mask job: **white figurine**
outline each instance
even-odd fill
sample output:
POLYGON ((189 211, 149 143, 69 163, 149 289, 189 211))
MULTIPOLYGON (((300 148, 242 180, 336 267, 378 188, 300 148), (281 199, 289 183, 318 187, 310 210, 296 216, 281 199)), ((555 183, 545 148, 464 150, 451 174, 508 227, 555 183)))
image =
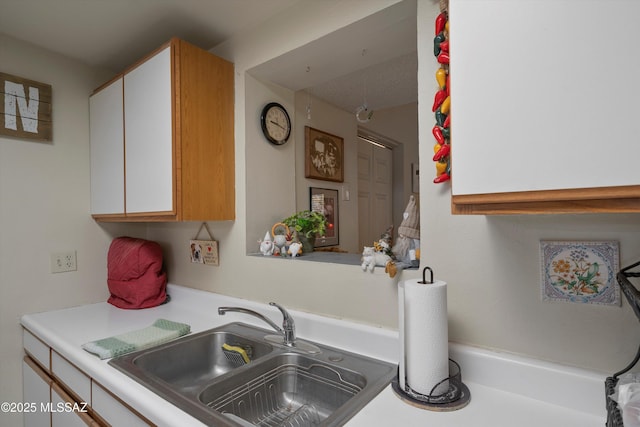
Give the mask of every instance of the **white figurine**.
POLYGON ((292 242, 289 247, 288 252, 292 258, 296 258, 294 257, 299 256, 302 254, 302 244, 298 242, 292 242))
POLYGON ((260 252, 265 256, 272 255, 274 250, 274 245, 269 231, 267 231, 263 240, 259 240, 260 246, 260 252))
POLYGON ((386 267, 387 263, 391 261, 391 257, 383 252, 377 252, 374 247, 367 247, 365 246, 363 250, 362 257, 362 262, 361 266, 362 270, 366 272, 368 269, 372 274, 376 266, 386 267))

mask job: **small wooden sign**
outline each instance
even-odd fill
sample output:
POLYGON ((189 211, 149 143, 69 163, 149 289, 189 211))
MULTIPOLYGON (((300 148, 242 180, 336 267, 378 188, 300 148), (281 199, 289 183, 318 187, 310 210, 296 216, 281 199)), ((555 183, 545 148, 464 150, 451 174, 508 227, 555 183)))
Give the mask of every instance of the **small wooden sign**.
POLYGON ((219 266, 218 247, 218 242, 213 237, 206 223, 202 223, 194 239, 190 241, 190 258, 192 263, 219 266), (211 240, 200 240, 199 235, 203 228, 205 228, 211 240))
POLYGON ((52 141, 52 89, 50 85, 0 72, 0 117, 0 135, 35 140, 52 141))

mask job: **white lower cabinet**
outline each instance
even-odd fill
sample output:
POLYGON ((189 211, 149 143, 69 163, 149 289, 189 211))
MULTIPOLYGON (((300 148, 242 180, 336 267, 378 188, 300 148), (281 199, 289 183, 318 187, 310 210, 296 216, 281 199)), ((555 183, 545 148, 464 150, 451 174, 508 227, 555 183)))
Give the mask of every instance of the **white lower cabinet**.
POLYGON ((50 413, 40 409, 51 402, 51 386, 52 380, 31 358, 25 357, 23 361, 23 403, 29 403, 29 409, 23 412, 24 427, 37 427, 50 425, 50 413))
POLYGON ((153 425, 81 370, 26 330, 24 330, 24 346, 26 354, 23 360, 23 403, 30 405, 23 411, 25 427, 125 426, 148 426, 153 425))

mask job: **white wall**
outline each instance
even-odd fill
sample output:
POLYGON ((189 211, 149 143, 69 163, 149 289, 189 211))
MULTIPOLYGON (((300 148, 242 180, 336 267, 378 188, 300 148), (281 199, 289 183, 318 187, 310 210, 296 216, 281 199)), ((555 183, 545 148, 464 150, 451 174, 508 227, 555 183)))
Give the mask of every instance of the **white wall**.
POLYGON ((247 253, 259 253, 258 240, 264 238, 265 232, 271 230, 272 225, 289 216, 295 209, 295 178, 296 174, 295 155, 297 134, 292 130, 289 142, 280 146, 269 144, 262 134, 260 119, 262 109, 268 102, 279 102, 288 110, 293 127, 295 123, 294 106, 294 95, 292 91, 258 81, 246 73, 246 108, 244 116, 246 117, 246 154, 244 161, 246 168, 246 243, 247 253))
MULTIPOLYGON (((26 313, 36 312, 106 300, 108 296, 106 280, 106 255, 111 238, 115 235, 145 232, 143 227, 112 226, 101 227, 92 220, 89 213, 89 140, 88 97, 93 89, 110 77, 109 73, 97 70, 17 40, 0 35, 0 62, 3 72, 49 84, 52 88, 53 142, 42 143, 21 139, 0 137, 0 355, 1 401, 20 402, 22 398, 21 375, 22 339, 19 317, 26 313), (49 253, 68 250, 77 250, 77 272, 50 274, 49 253)), ((1 413, 0 426, 22 425, 21 416, 1 413)))

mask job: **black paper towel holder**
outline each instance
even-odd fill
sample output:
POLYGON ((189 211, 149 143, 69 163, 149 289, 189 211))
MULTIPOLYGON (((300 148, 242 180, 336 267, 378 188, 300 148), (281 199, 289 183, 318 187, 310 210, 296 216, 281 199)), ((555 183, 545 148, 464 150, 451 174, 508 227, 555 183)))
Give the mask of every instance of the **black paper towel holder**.
MULTIPOLYGON (((468 387, 462 382, 461 375, 461 370, 459 364, 449 357, 449 377, 442 380, 433 386, 428 395, 425 395, 414 390, 405 382, 405 390, 400 385, 400 365, 398 368, 398 372, 391 382, 392 388, 396 395, 402 400, 418 408, 436 411, 446 412, 461 409, 468 405, 471 396, 468 387), (446 392, 439 394, 433 394, 439 386, 448 381, 449 388, 446 392)), ((433 284, 433 270, 427 266, 423 269, 422 276, 422 281, 418 284, 433 284), (427 269, 430 273, 430 280, 426 281, 426 273, 427 269)))
POLYGON ((405 402, 413 406, 423 409, 442 412, 447 412, 461 409, 468 405, 470 401, 471 395, 467 386, 462 382, 461 375, 461 370, 459 364, 453 360, 449 358, 449 377, 442 380, 433 387, 429 395, 425 395, 417 392, 407 385, 405 391, 400 387, 399 380, 399 369, 397 374, 392 380, 391 384, 393 390, 398 397, 405 402), (447 392, 437 395, 433 394, 437 387, 446 381, 448 381, 449 388, 447 392))
POLYGON ((434 283, 433 279, 433 275, 434 275, 433 271, 430 267, 426 266, 425 266, 422 273, 422 281, 417 283, 422 284, 432 284, 434 283), (430 274, 430 281, 427 282, 426 279, 426 271, 429 270, 430 274))

